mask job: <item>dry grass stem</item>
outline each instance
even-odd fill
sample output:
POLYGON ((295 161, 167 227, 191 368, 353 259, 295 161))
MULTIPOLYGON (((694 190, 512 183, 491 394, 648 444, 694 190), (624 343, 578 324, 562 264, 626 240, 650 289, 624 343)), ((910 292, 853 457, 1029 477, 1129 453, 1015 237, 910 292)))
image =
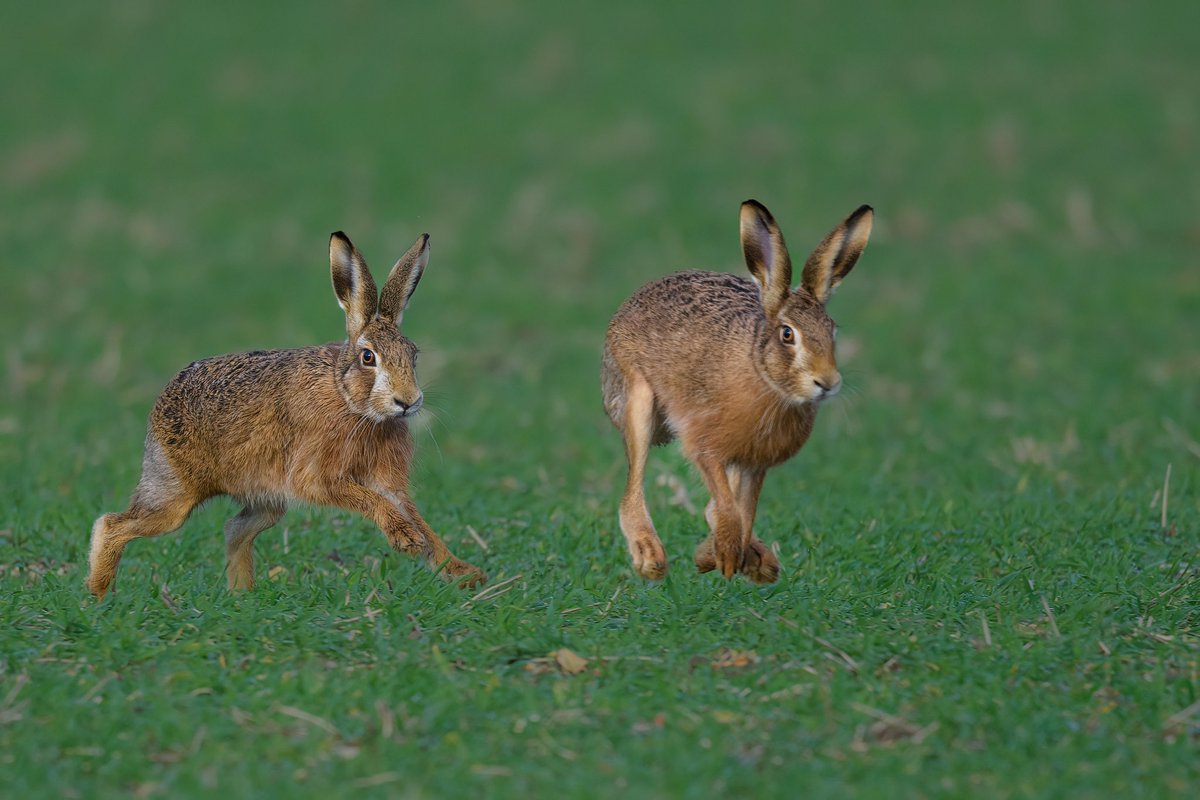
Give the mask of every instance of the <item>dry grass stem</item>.
POLYGON ((472 604, 480 602, 486 599, 491 599, 510 590, 513 583, 524 577, 521 573, 503 581, 495 583, 483 589, 463 604, 462 607, 465 608, 472 604))
POLYGON ((487 543, 471 525, 466 525, 466 531, 485 553, 491 549, 487 543))
POLYGON ((308 723, 318 728, 335 737, 341 738, 340 732, 332 723, 325 719, 295 707, 286 705, 278 707, 278 711, 283 714, 308 723))
POLYGON ((1046 613, 1052 631, 1056 639, 1062 640, 1061 633, 1057 625, 1055 616, 1053 611, 1048 603, 1044 594, 1039 595, 1042 606, 1046 613))
POLYGON ((1166 469, 1162 491, 1161 508, 1161 529, 1164 531, 1168 530, 1168 526, 1167 521, 1168 513, 1169 493, 1172 464, 1168 463, 1166 469))

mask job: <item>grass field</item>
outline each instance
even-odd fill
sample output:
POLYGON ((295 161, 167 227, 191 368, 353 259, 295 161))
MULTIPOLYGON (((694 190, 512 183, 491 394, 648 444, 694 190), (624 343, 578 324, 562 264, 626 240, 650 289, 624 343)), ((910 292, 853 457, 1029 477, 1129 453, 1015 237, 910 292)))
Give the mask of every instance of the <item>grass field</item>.
POLYGON ((1195 2, 921 3, 877 9, 810 3, 579 5, 494 3, 300 5, 12 4, 2 12, 0 191, 0 783, 9 797, 189 796, 590 797, 1044 797, 1185 796, 1200 780, 1200 72, 1195 2), (431 408, 419 427, 418 505, 460 556, 486 567, 495 587, 481 597, 449 587, 389 549, 373 525, 338 511, 298 508, 258 541, 259 587, 238 597, 224 590, 222 523, 234 505, 214 500, 176 534, 130 545, 113 596, 96 605, 83 590, 88 532, 97 514, 122 508, 137 478, 146 415, 159 389, 179 368, 202 355, 336 340, 344 323, 329 286, 326 237, 345 228, 380 275, 422 230, 432 233, 433 258, 404 324, 418 345, 431 408), (673 568, 659 586, 633 576, 616 522, 624 453, 600 406, 598 377, 603 328, 620 301, 642 283, 683 266, 741 271, 736 211, 747 196, 769 205, 798 255, 861 202, 877 208, 873 244, 832 303, 848 391, 823 412, 807 449, 767 477, 757 530, 780 548, 784 575, 767 589, 694 573, 689 554, 704 532, 702 484, 675 447, 653 453, 647 492, 673 568))

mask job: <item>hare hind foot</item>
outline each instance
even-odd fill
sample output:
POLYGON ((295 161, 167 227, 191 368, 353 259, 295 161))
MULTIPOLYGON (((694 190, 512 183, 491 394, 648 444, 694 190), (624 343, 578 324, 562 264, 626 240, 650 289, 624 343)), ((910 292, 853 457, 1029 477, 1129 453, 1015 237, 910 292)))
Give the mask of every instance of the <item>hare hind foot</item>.
POLYGON ((660 580, 664 578, 668 570, 668 560, 662 544, 656 535, 651 535, 641 537, 633 541, 630 548, 634 568, 637 573, 648 580, 660 580))
POLYGON ((668 571, 668 561, 666 553, 645 508, 643 499, 637 497, 634 501, 622 504, 619 520, 635 572, 649 580, 662 580, 668 571))

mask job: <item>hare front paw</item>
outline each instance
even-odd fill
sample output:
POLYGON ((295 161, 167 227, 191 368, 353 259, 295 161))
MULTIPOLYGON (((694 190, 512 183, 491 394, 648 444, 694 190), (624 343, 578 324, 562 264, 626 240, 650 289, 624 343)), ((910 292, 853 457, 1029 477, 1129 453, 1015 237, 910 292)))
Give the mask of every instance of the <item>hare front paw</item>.
POLYGON ((455 581, 460 588, 467 589, 487 582, 487 576, 482 570, 464 561, 454 558, 447 562, 442 570, 441 575, 448 581, 455 581))
POLYGON ((699 544, 694 553, 694 561, 699 572, 706 573, 718 569, 726 578, 730 578, 739 568, 743 559, 742 551, 738 542, 725 540, 724 547, 719 547, 714 536, 710 535, 699 544))
POLYGON ((774 583, 778 578, 780 571, 780 562, 772 550, 763 541, 753 537, 745 551, 743 563, 739 571, 755 583, 764 584, 774 583))
MULTIPOLYGON (((780 566, 778 559, 765 543, 756 538, 752 538, 742 557, 741 563, 737 570, 754 582, 764 584, 776 582, 779 574, 780 566)), ((718 568, 713 536, 709 536, 697 546, 694 556, 696 567, 700 573, 707 573, 718 568)))

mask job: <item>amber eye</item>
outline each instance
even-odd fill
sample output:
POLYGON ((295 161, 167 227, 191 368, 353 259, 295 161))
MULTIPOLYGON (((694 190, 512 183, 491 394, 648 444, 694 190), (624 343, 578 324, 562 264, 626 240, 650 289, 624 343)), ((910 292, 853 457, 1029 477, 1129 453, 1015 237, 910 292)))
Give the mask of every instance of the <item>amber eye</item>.
POLYGON ((780 330, 780 336, 781 340, 784 344, 791 345, 795 343, 795 334, 792 328, 787 325, 783 325, 780 330))
POLYGON ((365 348, 360 351, 360 363, 366 367, 372 367, 376 365, 376 354, 370 349, 365 348))

